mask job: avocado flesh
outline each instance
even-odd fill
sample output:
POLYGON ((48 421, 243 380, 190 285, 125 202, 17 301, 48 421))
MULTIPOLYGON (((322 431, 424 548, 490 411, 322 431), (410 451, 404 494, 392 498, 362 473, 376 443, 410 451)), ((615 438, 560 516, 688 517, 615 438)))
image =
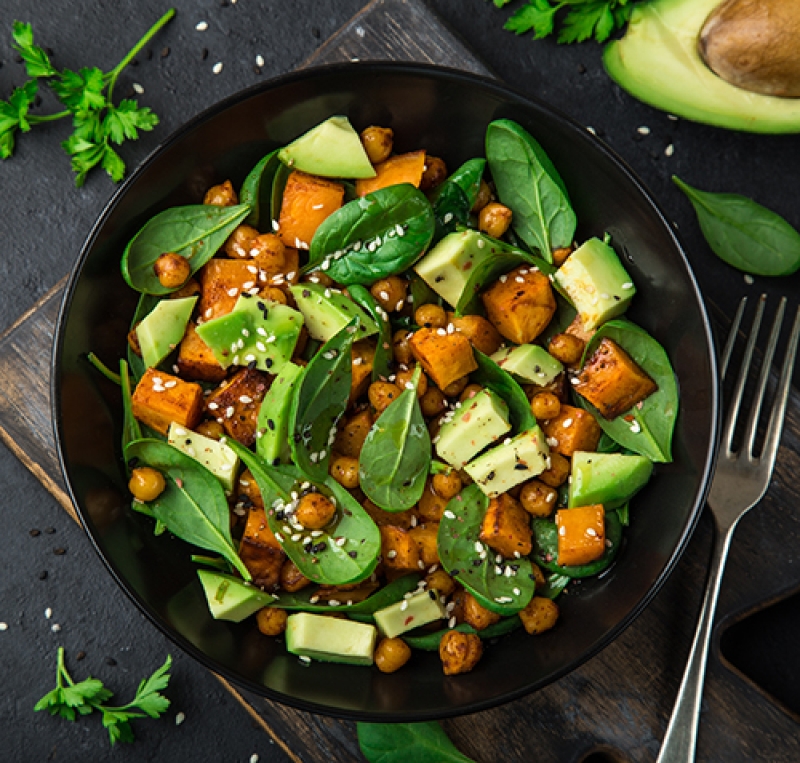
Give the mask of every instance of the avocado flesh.
POLYGON ((269 464, 290 463, 291 457, 288 436, 291 399, 296 383, 303 371, 301 367, 292 363, 286 363, 271 385, 265 396, 259 409, 256 448, 257 454, 269 464))
POLYGON ((137 326, 136 332, 142 353, 142 357, 146 367, 156 367, 175 349, 182 339, 198 297, 189 297, 178 299, 162 299, 156 306, 137 326))
POLYGON ((375 612, 374 618, 380 633, 387 638, 394 638, 406 632, 438 620, 444 619, 447 615, 435 591, 426 590, 375 612))
POLYGON ((800 99, 790 99, 758 94, 738 88, 721 79, 704 64, 697 49, 698 36, 709 14, 720 4, 721 0, 654 0, 634 8, 625 36, 606 47, 603 56, 606 72, 622 87, 635 97, 652 106, 687 119, 730 129, 760 133, 787 133, 800 132, 800 99))
POLYGON ((303 283, 289 287, 298 309, 304 317, 306 327, 311 338, 325 343, 352 321, 353 317, 358 317, 359 323, 356 333, 356 340, 363 339, 378 332, 378 327, 374 320, 358 305, 338 290, 312 283, 303 283))
POLYGON ((321 661, 367 666, 372 664, 378 629, 373 625, 302 612, 289 615, 285 634, 287 651, 299 656, 321 661))
POLYGON ((219 480, 228 494, 233 492, 239 464, 239 458, 226 444, 212 439, 186 428, 173 421, 168 431, 168 443, 195 460, 215 475, 219 480))
POLYGON ((608 454, 578 451, 573 454, 568 503, 570 508, 595 504, 602 504, 605 510, 609 511, 625 504, 649 481, 653 470, 653 463, 648 459, 640 455, 608 454))
POLYGON ((206 597, 210 612, 215 619, 227 620, 235 622, 240 622, 264 607, 275 601, 274 597, 239 579, 223 573, 207 570, 197 570, 206 597))

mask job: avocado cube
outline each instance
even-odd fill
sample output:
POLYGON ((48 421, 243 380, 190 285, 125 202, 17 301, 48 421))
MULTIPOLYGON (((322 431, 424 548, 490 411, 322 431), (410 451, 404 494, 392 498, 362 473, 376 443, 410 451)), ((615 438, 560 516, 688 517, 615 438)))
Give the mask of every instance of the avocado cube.
POLYGON ((356 339, 363 339, 378 332, 378 327, 373 319, 359 306, 338 290, 312 283, 304 283, 292 286, 290 290, 303 317, 310 336, 321 342, 326 342, 352 321, 353 317, 358 317, 359 323, 356 333, 356 339))
POLYGON ((275 597, 262 591, 254 586, 230 575, 214 571, 200 569, 198 573, 212 617, 218 619, 240 622, 264 607, 275 601, 275 597))
POLYGON ((536 426, 512 438, 508 439, 501 444, 467 464, 464 469, 478 486, 489 498, 493 498, 528 480, 544 471, 549 465, 549 450, 540 427, 536 426))
POLYGON ((220 481, 228 494, 233 493, 239 462, 239 458, 226 444, 192 431, 172 421, 167 436, 169 444, 195 460, 215 475, 220 481))
POLYGON ((447 615, 435 591, 426 591, 408 597, 385 608, 375 612, 374 617, 379 630, 384 637, 394 638, 405 632, 438 620, 444 619, 447 615))
POLYGON ((648 482, 653 470, 653 464, 648 458, 638 455, 627 455, 616 453, 602 453, 577 451, 573 454, 568 503, 569 508, 594 504, 602 504, 607 512, 625 504, 648 482))
POLYGON ((374 625, 303 612, 299 612, 288 616, 285 635, 287 651, 296 655, 322 661, 368 666, 373 664, 373 657, 377 635, 377 630, 374 625))
POLYGON ((456 469, 460 469, 475 455, 507 433, 510 429, 508 406, 499 396, 489 389, 484 389, 469 400, 463 402, 442 425, 436 439, 436 451, 441 458, 456 469))
POLYGON ((573 252, 554 275, 555 282, 565 292, 577 310, 585 328, 590 331, 598 327, 605 322, 625 312, 636 292, 635 286, 614 250, 602 241, 593 237, 573 252))
POLYGON ((491 357, 497 364, 517 380, 523 383, 544 386, 551 384, 557 376, 563 372, 563 365, 542 347, 538 345, 525 344, 520 346, 503 348, 496 352, 491 357))
POLYGON ((156 306, 139 324, 136 328, 136 333, 144 362, 146 367, 157 367, 171 352, 175 350, 183 338, 197 299, 197 296, 180 299, 162 299, 156 306))
POLYGON ((260 406, 257 420, 256 453, 270 465, 290 463, 290 450, 288 440, 289 413, 293 390, 303 371, 302 367, 287 362, 273 381, 260 406))

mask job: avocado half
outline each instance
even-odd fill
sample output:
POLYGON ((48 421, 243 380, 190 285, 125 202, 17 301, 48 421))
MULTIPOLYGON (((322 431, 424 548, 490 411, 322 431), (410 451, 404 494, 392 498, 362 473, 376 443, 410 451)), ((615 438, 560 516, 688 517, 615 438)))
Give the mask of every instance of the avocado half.
POLYGON ((706 66, 697 51, 697 40, 706 18, 723 0, 652 0, 635 7, 624 37, 609 44, 603 54, 604 66, 613 80, 635 97, 649 105, 687 119, 730 129, 760 133, 800 133, 800 98, 785 98, 758 94, 741 89, 724 81, 706 66))

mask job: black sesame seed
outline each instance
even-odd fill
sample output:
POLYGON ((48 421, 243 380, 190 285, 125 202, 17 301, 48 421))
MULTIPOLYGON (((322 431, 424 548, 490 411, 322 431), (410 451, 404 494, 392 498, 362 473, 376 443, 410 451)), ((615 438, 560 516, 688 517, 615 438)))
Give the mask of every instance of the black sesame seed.
POLYGON ((41 534, 40 530, 34 528, 29 531, 30 536, 32 537, 36 537, 40 535, 41 534))
POLYGON ((251 371, 255 370, 257 365, 257 361, 250 361, 247 366, 247 370, 251 371))
POLYGON ((322 552, 327 548, 327 544, 324 542, 319 542, 311 547, 311 552, 316 554, 322 552))
POLYGON ((170 53, 170 48, 167 46, 161 50, 161 57, 162 59, 167 57, 170 53))
POLYGON ((39 580, 43 580, 47 579, 48 575, 48 570, 44 570, 39 573, 38 578, 39 576, 39 580))
POLYGON ((50 534, 55 534, 56 530, 54 527, 50 526, 50 527, 45 528, 45 533, 50 534))
POLYGON ((312 295, 311 294, 310 290, 304 289, 302 293, 302 295, 304 298, 308 298, 312 295))
POLYGON ((437 597, 435 592, 433 590, 429 590, 428 593, 430 598, 434 601, 436 601, 437 597))
POLYGON ((105 663, 109 666, 113 666, 112 667, 117 665, 117 661, 113 658, 112 657, 108 657, 105 659, 105 663))
POLYGON ((78 661, 82 661, 86 656, 86 652, 81 650, 76 655, 76 660, 78 661))
POLYGON ((531 573, 530 575, 529 573, 529 578, 534 581, 536 580, 536 579, 535 575, 531 573))
POLYGON ((472 565, 476 567, 480 566, 482 564, 483 560, 479 558, 475 558, 477 559, 472 560, 472 565))
POLYGON ((271 368, 273 364, 273 359, 269 358, 268 357, 265 361, 265 365, 267 369, 271 368))
POLYGON ((315 38, 320 39, 321 37, 321 31, 318 27, 313 27, 312 30, 312 34, 315 38))
POLYGON ((461 571, 458 569, 454 569, 451 571, 451 575, 455 577, 455 576, 459 575, 461 571))
POLYGON ((53 553, 56 555, 60 556, 65 554, 66 553, 66 549, 62 547, 58 547, 53 549, 53 553))
POLYGON ((209 52, 207 48, 203 48, 201 54, 201 59, 205 61, 208 58, 209 52))
POLYGON ((261 75, 262 71, 260 67, 256 65, 255 64, 252 68, 253 72, 257 75, 261 75))
POLYGON ((348 556, 351 558, 356 559, 358 555, 357 551, 353 550, 353 551, 348 552, 348 556))
POLYGON ((519 462, 515 464, 515 470, 527 470, 528 468, 526 464, 522 462, 519 462))
POLYGON ((445 280, 445 277, 441 275, 437 276, 436 275, 435 282, 436 283, 440 283, 445 280))
POLYGON ((276 427, 275 423, 272 419, 268 419, 267 421, 267 425, 270 430, 274 431, 276 427))
POLYGON ((277 457, 273 460, 272 465, 274 466, 278 466, 281 464, 280 457, 277 457))
POLYGON ((294 441, 299 444, 301 442, 302 438, 302 437, 301 433, 297 432, 295 432, 293 436, 294 441))
POLYGON ((495 477, 495 471, 491 471, 487 476, 487 481, 490 481, 494 479, 495 477))

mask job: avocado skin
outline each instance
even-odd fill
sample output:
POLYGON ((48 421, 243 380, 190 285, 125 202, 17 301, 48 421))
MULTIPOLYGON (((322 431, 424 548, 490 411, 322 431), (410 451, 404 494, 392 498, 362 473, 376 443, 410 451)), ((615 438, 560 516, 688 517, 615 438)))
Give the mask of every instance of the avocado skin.
POLYGON ((708 15, 720 4, 721 0, 652 0, 635 7, 624 37, 607 45, 603 54, 603 62, 607 72, 614 81, 636 98, 654 107, 687 119, 729 129, 757 133, 800 133, 800 99, 789 99, 749 92, 727 83, 707 68, 698 51, 698 37, 708 15))

